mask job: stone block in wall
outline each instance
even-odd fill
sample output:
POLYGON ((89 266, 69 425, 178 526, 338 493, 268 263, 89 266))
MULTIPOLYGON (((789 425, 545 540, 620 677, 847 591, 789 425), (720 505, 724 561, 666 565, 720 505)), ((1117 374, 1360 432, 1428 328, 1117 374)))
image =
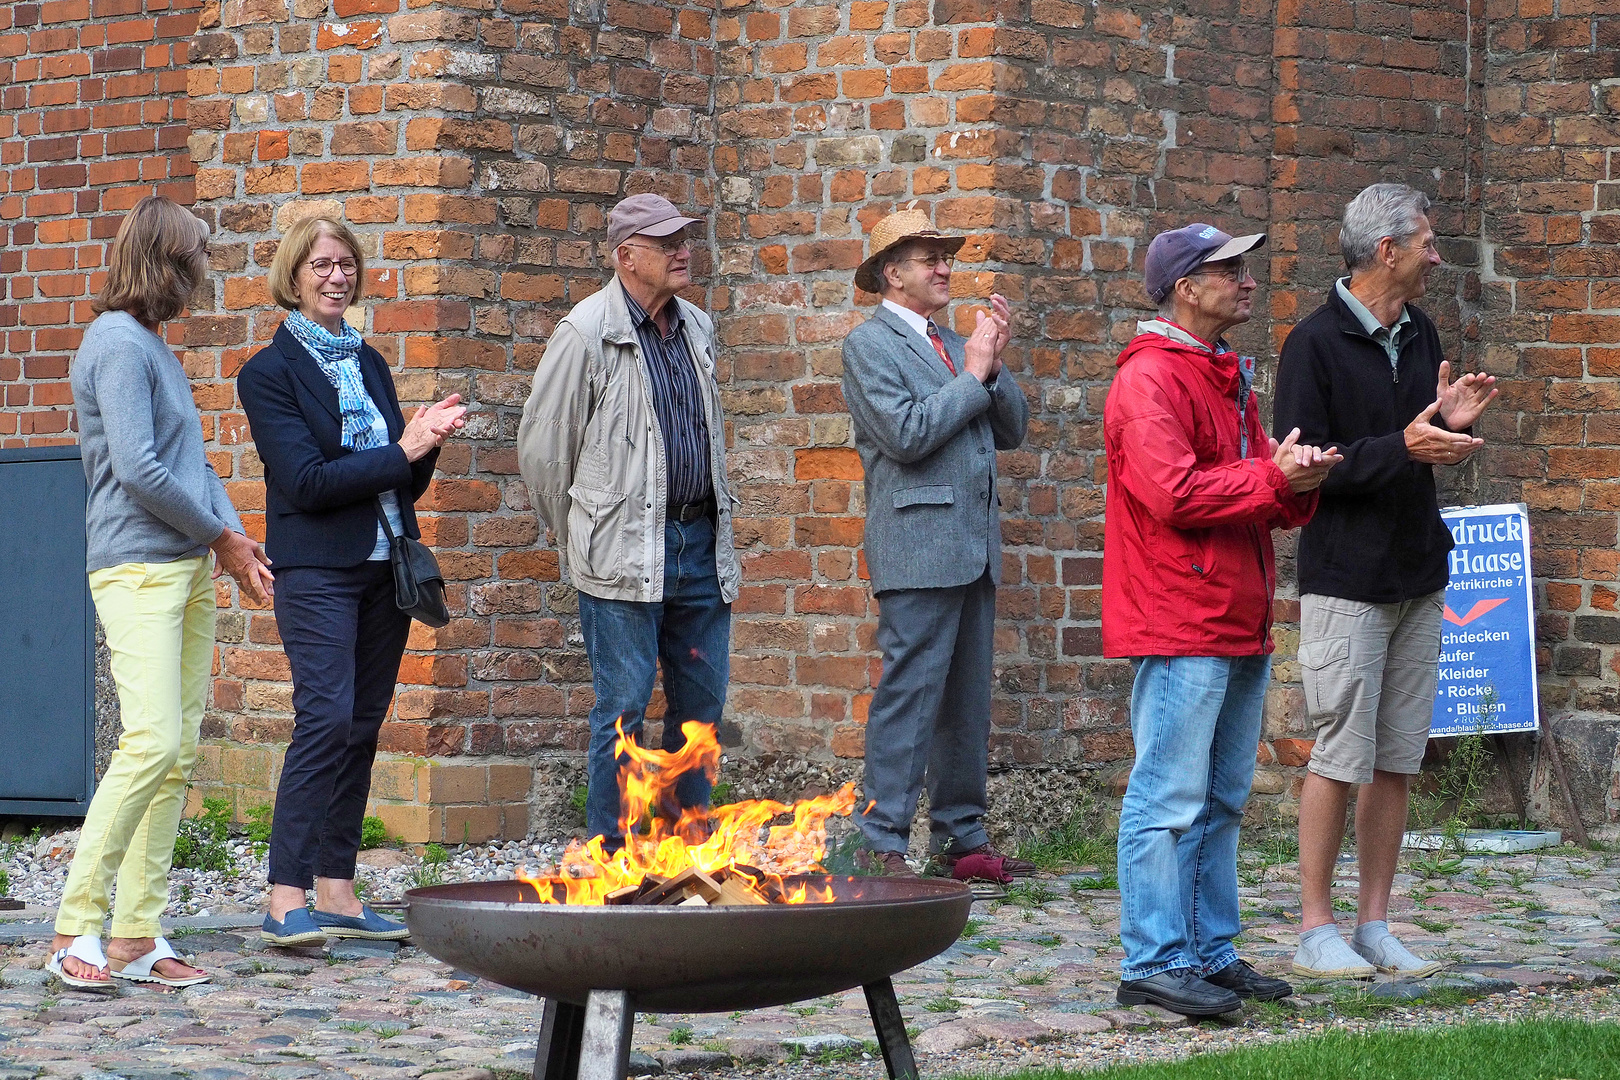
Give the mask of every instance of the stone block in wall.
MULTIPOLYGON (((1620 748, 1620 717, 1606 712, 1580 711, 1551 714, 1544 711, 1544 721, 1555 734, 1577 810, 1584 822, 1593 827, 1612 826, 1620 822, 1620 794, 1615 779, 1617 752, 1620 748)), ((1534 821, 1568 829, 1569 825, 1562 795, 1545 749, 1538 749, 1530 777, 1527 811, 1534 821)), ((1525 736, 1508 736, 1522 755, 1525 736)))
POLYGON ((122 732, 119 699, 110 668, 110 652, 107 646, 104 629, 98 617, 95 624, 94 771, 97 782, 104 775, 122 732))

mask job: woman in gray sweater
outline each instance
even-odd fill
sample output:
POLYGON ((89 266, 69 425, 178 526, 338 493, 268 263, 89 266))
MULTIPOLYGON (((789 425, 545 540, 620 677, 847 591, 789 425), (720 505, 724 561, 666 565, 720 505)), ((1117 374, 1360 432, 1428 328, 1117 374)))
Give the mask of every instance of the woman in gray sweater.
POLYGON ((92 304, 99 316, 85 332, 70 372, 88 487, 87 525, 89 585, 108 643, 121 712, 122 736, 87 814, 57 916, 50 970, 74 988, 106 989, 113 977, 180 987, 208 980, 207 974, 182 962, 160 932, 159 917, 167 904, 167 877, 207 695, 213 651, 215 595, 211 577, 230 572, 246 596, 265 604, 273 587, 267 559, 243 527, 204 451, 201 427, 188 376, 159 333, 160 324, 178 315, 207 272, 207 230, 201 221, 167 198, 144 198, 124 220, 110 249, 107 280, 92 304), (115 873, 118 884, 111 939, 103 953, 101 932, 115 873), (210 549, 219 563, 210 575, 210 549))

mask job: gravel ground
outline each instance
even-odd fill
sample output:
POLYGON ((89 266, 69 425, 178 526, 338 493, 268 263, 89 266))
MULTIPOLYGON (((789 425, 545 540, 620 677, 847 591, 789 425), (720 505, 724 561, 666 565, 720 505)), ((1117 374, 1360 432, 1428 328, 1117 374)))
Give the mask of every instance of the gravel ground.
MULTIPOLYGON (((235 838, 229 843, 233 867, 226 871, 179 869, 171 871, 171 902, 165 910, 166 917, 227 915, 261 910, 266 889, 266 859, 263 851, 245 840, 235 838)), ((33 907, 57 907, 80 832, 76 828, 0 842, 0 864, 9 878, 11 896, 33 907)), ((511 878, 519 865, 532 868, 558 860, 564 844, 530 841, 447 847, 450 861, 438 868, 444 882, 511 878)), ((417 852, 394 848, 362 850, 357 875, 367 899, 395 901, 408 889, 426 883, 417 852)))
MULTIPOLYGON (((1181 1057, 1335 1029, 1355 1031, 1537 1016, 1615 1020, 1620 1012, 1620 856, 1565 848, 1530 855, 1470 858, 1444 876, 1408 859, 1396 879, 1390 925, 1414 950, 1449 962, 1434 979, 1298 984, 1296 997, 1195 1026, 1149 1005, 1126 1011, 1112 998, 1119 966, 1119 894, 1093 871, 1046 876, 1010 889, 1006 900, 977 902, 963 938, 939 956, 895 976, 895 987, 923 1075, 935 1078, 1004 1072, 1020 1066, 1083 1068, 1181 1057)), ((253 927, 264 890, 263 856, 237 840, 232 872, 175 871, 170 917, 240 915, 239 929, 177 931, 176 940, 216 977, 214 983, 175 993, 130 986, 109 997, 56 990, 45 975, 47 924, 0 948, 0 1080, 82 1076, 86 1070, 150 1080, 344 1080, 516 1080, 531 1067, 540 1003, 392 943, 334 945, 325 951, 266 949, 253 927), (132 1062, 163 1062, 164 1074, 132 1062)), ((646 1073, 743 1080, 882 1080, 863 992, 855 991, 738 1015, 638 1015, 632 1043, 646 1073)), ((1286 975, 1298 934, 1298 886, 1294 865, 1250 850, 1242 856, 1243 955, 1263 971, 1286 975)), ((59 897, 77 833, 0 842, 0 858, 18 898, 31 903, 24 920, 47 920, 59 897)), ((517 866, 550 864, 561 854, 558 842, 453 847, 438 872, 445 881, 509 878, 517 866)), ((361 874, 373 899, 396 899, 426 874, 415 851, 386 848, 362 853, 361 874)), ((1356 885, 1353 858, 1338 866, 1335 899, 1347 905, 1356 885)))

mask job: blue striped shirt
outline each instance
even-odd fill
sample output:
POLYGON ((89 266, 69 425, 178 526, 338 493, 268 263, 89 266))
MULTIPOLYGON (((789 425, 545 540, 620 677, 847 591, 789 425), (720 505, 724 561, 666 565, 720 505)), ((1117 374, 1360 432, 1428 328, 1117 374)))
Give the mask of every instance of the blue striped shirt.
POLYGON ((656 322, 626 290, 622 290, 639 340, 652 391, 653 405, 665 445, 668 500, 672 505, 701 502, 711 496, 710 443, 704 408, 703 389, 689 351, 680 310, 672 298, 668 304, 670 327, 668 335, 661 335, 656 322))

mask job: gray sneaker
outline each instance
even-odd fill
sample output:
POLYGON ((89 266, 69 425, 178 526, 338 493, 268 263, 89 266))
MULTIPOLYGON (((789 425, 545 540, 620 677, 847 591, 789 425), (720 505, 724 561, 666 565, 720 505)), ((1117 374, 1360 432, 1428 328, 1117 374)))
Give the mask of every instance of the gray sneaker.
POLYGON ((1427 961, 1413 954, 1405 948, 1393 934, 1386 934, 1370 945, 1358 940, 1352 940, 1351 945, 1355 952, 1379 972, 1411 979, 1426 978, 1440 971, 1446 965, 1439 961, 1427 961))
POLYGON ((1301 941, 1292 964, 1293 974, 1309 978, 1370 979, 1376 974, 1374 967, 1357 954, 1334 928, 1333 932, 1313 935, 1309 932, 1301 935, 1301 941))

